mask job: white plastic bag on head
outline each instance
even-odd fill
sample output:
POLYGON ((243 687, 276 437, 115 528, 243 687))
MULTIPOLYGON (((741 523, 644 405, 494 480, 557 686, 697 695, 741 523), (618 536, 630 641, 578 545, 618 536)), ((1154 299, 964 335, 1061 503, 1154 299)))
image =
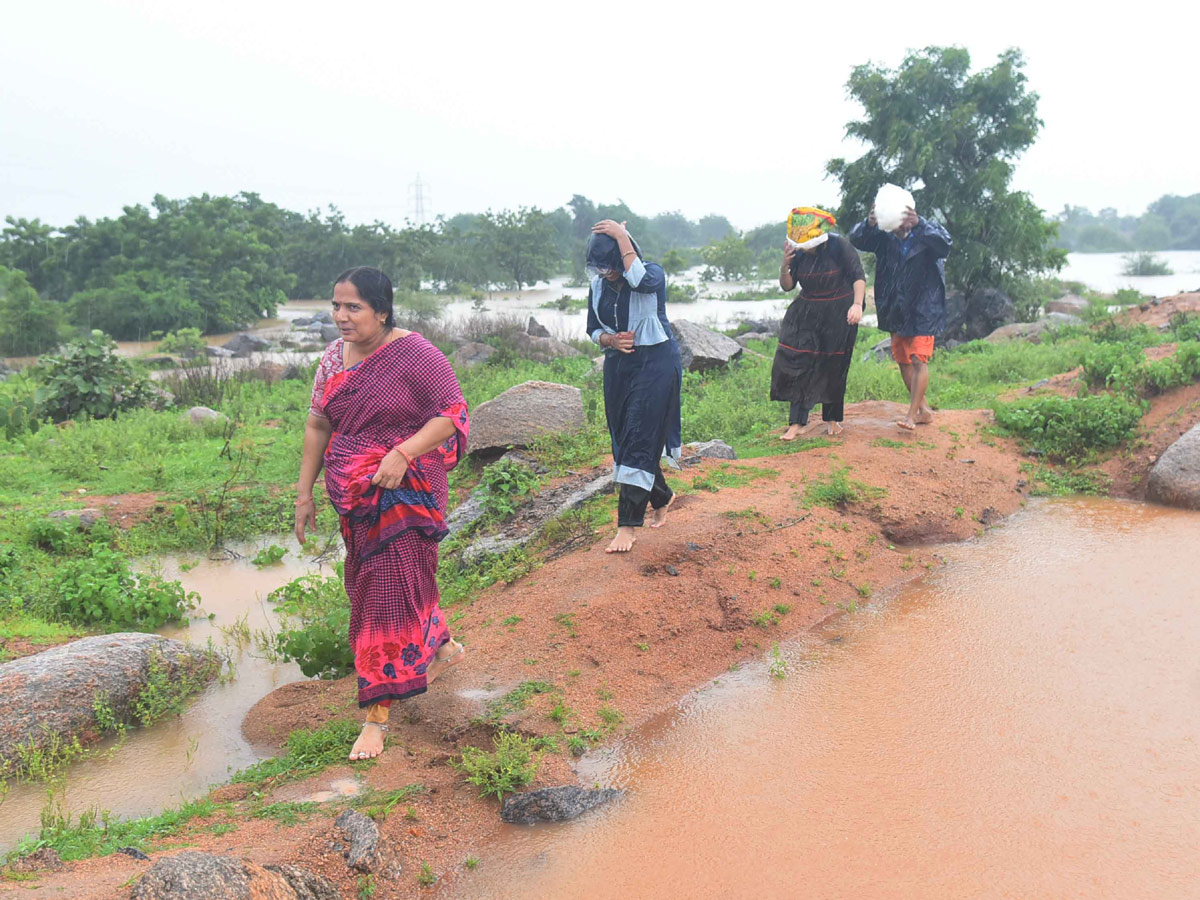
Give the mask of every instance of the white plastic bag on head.
POLYGON ((915 208, 915 200, 910 192, 896 185, 888 183, 882 186, 876 195, 874 208, 877 226, 881 230, 888 232, 895 232, 901 225, 907 208, 915 208))

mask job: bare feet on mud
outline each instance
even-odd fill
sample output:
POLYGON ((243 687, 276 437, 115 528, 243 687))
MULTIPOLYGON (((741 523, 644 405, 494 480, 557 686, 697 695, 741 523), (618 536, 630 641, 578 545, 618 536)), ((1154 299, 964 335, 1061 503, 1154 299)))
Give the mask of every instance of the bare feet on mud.
POLYGON ((674 493, 663 507, 653 510, 652 519, 650 527, 655 528, 659 528, 666 524, 670 507, 675 501, 674 493))
POLYGON ((465 647, 452 639, 440 647, 434 659, 429 665, 426 672, 427 678, 427 684, 431 684, 450 667, 460 662, 465 653, 465 647))
POLYGON ((842 424, 838 422, 827 422, 827 434, 831 436, 839 435, 844 431, 842 424))
POLYGON ((383 752, 386 725, 370 722, 365 722, 359 737, 355 742, 348 757, 352 761, 370 759, 377 757, 383 752))
POLYGON ((896 425, 901 428, 908 431, 915 431, 916 425, 912 417, 907 417, 897 421, 896 425))
POLYGON ((618 528, 617 533, 606 549, 606 553, 619 553, 628 552, 632 547, 636 540, 635 529, 627 526, 618 528))
POLYGON ((781 434, 780 439, 784 441, 793 441, 803 433, 803 426, 797 424, 793 424, 788 427, 783 434, 781 434))
POLYGON ((915 423, 919 425, 933 423, 934 417, 932 409, 924 409, 915 418, 915 423))

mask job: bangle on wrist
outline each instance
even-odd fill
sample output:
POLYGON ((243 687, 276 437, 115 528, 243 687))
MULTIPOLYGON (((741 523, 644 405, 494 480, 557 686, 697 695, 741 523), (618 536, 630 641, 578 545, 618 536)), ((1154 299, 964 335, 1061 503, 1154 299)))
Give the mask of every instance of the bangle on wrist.
POLYGON ((392 448, 401 454, 405 459, 408 467, 412 467, 413 463, 412 459, 407 452, 402 449, 401 445, 397 444, 392 448))

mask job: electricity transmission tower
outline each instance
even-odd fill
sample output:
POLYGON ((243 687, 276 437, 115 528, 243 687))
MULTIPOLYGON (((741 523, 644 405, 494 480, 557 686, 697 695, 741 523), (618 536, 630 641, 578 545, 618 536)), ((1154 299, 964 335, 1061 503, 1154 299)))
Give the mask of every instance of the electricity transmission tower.
POLYGON ((428 184, 423 181, 418 173, 414 182, 408 185, 408 209, 411 220, 418 225, 424 225, 427 221, 427 209, 430 205, 429 190, 428 184))

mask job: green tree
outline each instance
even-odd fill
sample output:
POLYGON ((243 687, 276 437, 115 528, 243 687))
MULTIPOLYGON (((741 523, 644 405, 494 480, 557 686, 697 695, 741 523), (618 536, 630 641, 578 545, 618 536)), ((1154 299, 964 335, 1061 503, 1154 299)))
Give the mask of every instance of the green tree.
POLYGON ((665 272, 670 275, 678 274, 686 270, 687 266, 687 257, 677 249, 670 249, 661 258, 661 265, 665 272))
POLYGON ((555 234, 553 226, 545 213, 536 207, 528 208, 522 207, 517 210, 505 210, 495 213, 490 210, 478 217, 482 247, 489 262, 493 267, 490 279, 497 283, 515 285, 518 291, 550 276, 558 260, 555 248, 555 234))
POLYGON ((1048 220, 1027 194, 1009 190, 1015 159, 1032 144, 1043 122, 1037 117, 1037 94, 1027 90, 1022 53, 1014 49, 1002 53, 994 66, 972 74, 968 52, 960 48, 932 47, 909 54, 895 71, 864 63, 854 69, 848 82, 848 91, 865 109, 865 118, 847 124, 847 135, 865 144, 868 150, 856 160, 832 159, 826 171, 840 181, 843 198, 839 219, 849 224, 867 217, 877 189, 886 182, 913 186, 918 211, 943 223, 956 243, 946 265, 947 280, 969 295, 981 287, 1004 288, 1042 273, 1060 269, 1066 252, 1054 247, 1058 223, 1048 220))
POLYGON ((63 310, 61 306, 42 299, 28 281, 24 272, 0 266, 0 356, 25 356, 38 354, 56 346, 60 337, 60 322, 63 310))
POLYGON ((754 264, 754 256, 744 240, 734 232, 719 240, 714 241, 701 249, 701 255, 706 265, 717 273, 722 280, 731 281, 742 279, 750 274, 754 264))

